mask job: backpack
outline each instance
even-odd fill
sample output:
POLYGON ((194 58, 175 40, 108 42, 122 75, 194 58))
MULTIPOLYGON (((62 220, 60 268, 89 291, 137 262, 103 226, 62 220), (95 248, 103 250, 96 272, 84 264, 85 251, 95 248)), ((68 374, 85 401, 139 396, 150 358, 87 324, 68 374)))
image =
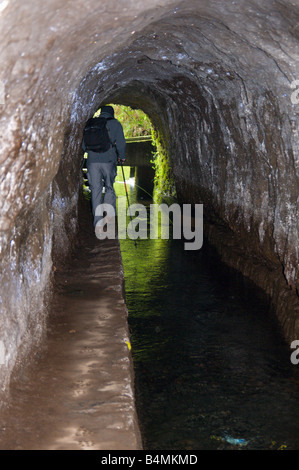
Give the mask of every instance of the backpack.
POLYGON ((83 138, 86 150, 90 150, 98 153, 102 153, 108 151, 112 144, 109 134, 109 132, 106 126, 107 120, 111 120, 112 118, 96 117, 98 118, 91 118, 88 120, 84 130, 84 136, 83 138))

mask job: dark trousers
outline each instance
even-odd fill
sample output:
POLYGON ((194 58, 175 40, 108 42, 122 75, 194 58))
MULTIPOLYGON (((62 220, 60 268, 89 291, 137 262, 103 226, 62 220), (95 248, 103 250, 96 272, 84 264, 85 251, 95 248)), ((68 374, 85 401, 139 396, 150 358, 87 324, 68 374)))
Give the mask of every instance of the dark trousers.
POLYGON ((95 215, 96 209, 99 205, 104 203, 112 205, 115 211, 116 216, 116 195, 113 186, 117 172, 117 166, 116 162, 109 162, 105 163, 95 162, 90 163, 89 164, 87 160, 87 174, 89 185, 91 192, 91 197, 92 209, 94 220, 94 227, 97 223, 103 217, 95 215), (105 193, 103 196, 103 189, 105 186, 105 193))

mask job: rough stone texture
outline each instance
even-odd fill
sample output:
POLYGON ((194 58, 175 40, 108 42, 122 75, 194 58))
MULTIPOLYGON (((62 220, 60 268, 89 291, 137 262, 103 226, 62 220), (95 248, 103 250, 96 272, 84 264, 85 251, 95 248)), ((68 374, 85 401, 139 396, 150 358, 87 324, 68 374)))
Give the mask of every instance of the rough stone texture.
POLYGON ((298 233, 298 104, 291 101, 293 80, 298 79, 298 3, 286 0, 215 0, 153 1, 149 3, 141 0, 104 1, 86 0, 42 2, 7 0, 0 3, 0 24, 3 46, 1 52, 1 77, 5 98, 0 117, 1 137, 0 217, 1 267, 1 340, 5 342, 6 355, 0 383, 5 386, 21 345, 26 349, 36 330, 41 332, 46 288, 50 285, 51 253, 57 265, 74 245, 77 231, 80 151, 83 126, 89 116, 103 103, 112 102, 141 107, 160 130, 164 143, 170 154, 180 202, 204 203, 206 233, 228 262, 252 278, 272 296, 287 339, 298 337, 298 233))

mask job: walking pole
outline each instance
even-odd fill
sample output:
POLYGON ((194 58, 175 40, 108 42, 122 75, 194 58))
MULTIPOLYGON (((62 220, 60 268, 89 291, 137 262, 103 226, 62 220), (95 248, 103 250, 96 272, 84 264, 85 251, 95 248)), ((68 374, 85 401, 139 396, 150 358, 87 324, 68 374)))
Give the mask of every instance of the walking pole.
MULTIPOLYGON (((130 218, 132 224, 132 219, 131 212, 130 208, 129 199, 125 177, 124 173, 123 164, 121 159, 119 159, 119 161, 121 165, 123 177, 125 189, 126 195, 129 211, 130 218)), ((134 243, 136 248, 137 248, 137 244, 136 239, 134 239, 134 243)))

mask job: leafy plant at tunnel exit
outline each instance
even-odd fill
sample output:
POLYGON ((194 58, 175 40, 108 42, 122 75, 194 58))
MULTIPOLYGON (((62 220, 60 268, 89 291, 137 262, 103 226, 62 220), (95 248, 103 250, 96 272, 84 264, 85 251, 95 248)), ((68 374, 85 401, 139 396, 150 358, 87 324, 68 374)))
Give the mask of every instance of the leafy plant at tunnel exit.
POLYGON ((126 138, 142 136, 151 136, 152 126, 151 122, 149 118, 142 110, 138 109, 133 109, 130 107, 122 105, 116 105, 112 104, 115 111, 115 117, 122 123, 124 134, 126 138))
POLYGON ((174 180, 171 168, 169 159, 169 155, 166 149, 167 148, 163 140, 158 131, 153 128, 152 131, 152 140, 157 150, 153 154, 153 158, 152 163, 155 170, 154 191, 154 200, 160 203, 163 199, 168 198, 172 199, 176 197, 176 193, 174 180))

